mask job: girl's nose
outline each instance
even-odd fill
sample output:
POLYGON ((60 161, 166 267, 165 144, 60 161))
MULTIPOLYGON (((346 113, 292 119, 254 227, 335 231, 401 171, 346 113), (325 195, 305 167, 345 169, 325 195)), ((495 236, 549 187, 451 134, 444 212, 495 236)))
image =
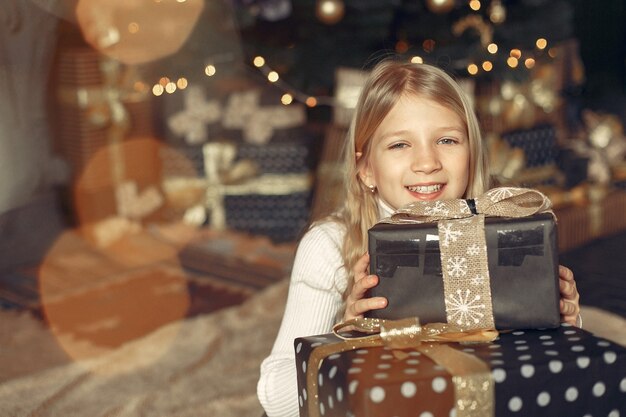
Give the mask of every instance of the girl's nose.
POLYGON ((441 169, 441 164, 436 151, 429 147, 420 147, 418 150, 416 147, 411 166, 412 171, 424 173, 429 174, 438 170, 441 169))

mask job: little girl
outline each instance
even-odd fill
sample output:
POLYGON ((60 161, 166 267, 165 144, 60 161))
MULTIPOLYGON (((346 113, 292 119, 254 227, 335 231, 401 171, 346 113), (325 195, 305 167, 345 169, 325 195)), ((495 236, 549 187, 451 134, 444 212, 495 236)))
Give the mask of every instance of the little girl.
MULTIPOLYGON (((299 243, 293 267, 287 302, 282 323, 270 356, 263 361, 257 390, 259 399, 268 416, 297 416, 299 412, 294 348, 293 343, 296 337, 328 333, 337 322, 361 316, 367 311, 386 307, 387 299, 380 297, 364 298, 366 291, 378 283, 377 276, 368 274, 367 231, 382 218, 391 215, 394 210, 411 202, 444 199, 475 198, 489 189, 487 161, 476 116, 465 94, 454 80, 441 70, 429 65, 407 63, 389 59, 381 62, 372 70, 359 99, 348 136, 345 150, 346 186, 343 207, 336 214, 313 224, 299 243)), ((579 312, 579 298, 572 272, 567 267, 559 266, 562 321, 575 325, 579 312)))

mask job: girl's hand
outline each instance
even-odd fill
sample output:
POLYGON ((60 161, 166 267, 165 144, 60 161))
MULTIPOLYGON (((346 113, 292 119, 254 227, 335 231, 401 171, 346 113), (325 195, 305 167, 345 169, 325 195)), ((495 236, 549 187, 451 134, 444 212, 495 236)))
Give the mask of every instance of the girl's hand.
POLYGON ((560 310, 562 321, 574 325, 580 325, 577 324, 580 311, 579 300, 579 295, 576 286, 573 273, 569 268, 559 265, 559 282, 561 299, 560 300, 560 310))
POLYGON ((369 254, 365 253, 356 263, 353 269, 354 279, 354 283, 350 293, 346 300, 346 306, 344 314, 344 321, 354 318, 362 317, 365 312, 376 309, 384 308, 387 304, 387 298, 381 297, 363 298, 368 290, 372 288, 378 284, 378 276, 368 274, 369 254))

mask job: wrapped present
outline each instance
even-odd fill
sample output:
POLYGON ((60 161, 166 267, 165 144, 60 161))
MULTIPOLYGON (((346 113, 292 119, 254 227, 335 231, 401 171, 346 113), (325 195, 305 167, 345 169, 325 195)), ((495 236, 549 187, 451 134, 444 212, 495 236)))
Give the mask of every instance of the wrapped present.
POLYGON ((533 167, 551 164, 555 162, 557 149, 556 130, 552 125, 539 125, 529 129, 521 129, 509 131, 502 134, 502 139, 506 141, 511 147, 523 149, 526 157, 526 163, 527 167, 533 167))
POLYGON ((153 137, 152 108, 149 91, 139 82, 138 75, 134 68, 122 66, 119 62, 105 58, 94 51, 83 47, 64 51, 59 59, 57 98, 59 105, 59 124, 64 133, 61 137, 61 148, 73 171, 72 204, 79 225, 92 225, 109 218, 119 216, 135 221, 148 221, 163 204, 163 197, 159 186, 161 179, 161 167, 158 157, 159 142, 153 137))
MULTIPOLYGON (((310 189, 304 191, 282 194, 262 194, 254 192, 250 194, 240 195, 229 195, 224 197, 224 204, 226 216, 226 225, 235 230, 245 231, 252 234, 267 236, 275 242, 285 242, 297 240, 308 222, 311 193, 310 189)), ((281 181, 277 178, 277 185, 281 181)))
POLYGON ((208 229, 184 246, 178 255, 181 264, 184 268, 230 284, 235 284, 249 288, 260 289, 277 282, 288 276, 293 260, 295 245, 291 243, 281 244, 274 244, 265 236, 252 237, 248 234, 236 232, 231 230, 219 231, 208 229))
POLYGON ((583 416, 588 415, 617 416, 626 413, 626 349, 583 330, 565 325, 555 329, 521 330, 501 334, 492 342, 477 343, 476 340, 493 338, 488 331, 467 334, 441 331, 443 325, 417 327, 417 332, 411 330, 415 325, 385 328, 379 334, 346 339, 335 333, 299 338, 295 342, 300 417, 337 416, 429 416, 433 417, 464 416, 583 416))
POLYGON ((208 143, 203 146, 203 155, 205 178, 166 178, 164 185, 168 199, 176 197, 180 200, 195 202, 198 190, 202 190, 201 202, 188 209, 188 213, 201 211, 201 215, 194 222, 201 224, 207 221, 206 212, 209 216, 208 223, 217 230, 227 228, 270 237, 273 241, 282 242, 296 239, 308 220, 313 177, 309 172, 303 172, 276 174, 259 172, 258 165, 248 159, 236 159, 237 146, 230 142, 208 143))
POLYGON ((549 210, 551 202, 537 190, 504 187, 491 190, 475 200, 453 200, 415 203, 397 211, 392 217, 374 226, 369 232, 370 271, 379 276, 379 284, 370 291, 370 296, 385 296, 388 300, 388 307, 368 312, 370 317, 392 319, 419 315, 424 323, 437 322, 454 323, 465 328, 494 328, 502 329, 556 327, 560 324, 557 237, 555 218, 549 210))

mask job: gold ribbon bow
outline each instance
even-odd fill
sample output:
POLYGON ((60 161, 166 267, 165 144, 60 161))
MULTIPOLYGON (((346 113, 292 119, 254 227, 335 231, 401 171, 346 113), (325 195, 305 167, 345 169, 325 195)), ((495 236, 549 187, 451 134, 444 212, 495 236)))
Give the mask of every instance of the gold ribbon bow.
POLYGON ((495 329, 480 329, 464 330, 457 326, 445 323, 433 323, 422 325, 417 317, 398 320, 387 320, 364 318, 357 318, 335 325, 332 332, 343 340, 338 343, 318 346, 312 351, 308 361, 307 372, 307 387, 311 399, 308 405, 309 417, 319 416, 319 401, 317 377, 322 362, 328 355, 366 347, 385 346, 394 349, 415 349, 446 369, 451 374, 455 392, 455 406, 457 410, 457 417, 486 417, 494 415, 494 385, 489 367, 475 356, 450 347, 446 342, 489 342, 497 339, 498 333, 495 329), (364 336, 347 337, 339 333, 344 327, 368 334, 364 336))
POLYGON ((380 221, 385 223, 400 224, 437 222, 444 289, 444 298, 447 322, 456 324, 464 329, 483 328, 495 328, 491 292, 484 224, 485 217, 524 217, 545 212, 551 212, 551 202, 543 193, 533 189, 509 187, 502 187, 492 189, 475 199, 457 199, 422 202, 414 202, 398 210, 390 217, 380 221))
POLYGON ((509 217, 523 217, 550 211, 551 203, 547 196, 537 190, 525 188, 507 187, 498 187, 490 190, 475 199, 461 199, 441 200, 430 202, 413 202, 396 211, 390 219, 382 220, 388 223, 417 223, 432 222, 445 219, 458 219, 467 218, 477 214, 486 216, 509 217), (472 210, 472 204, 476 208, 472 210))

